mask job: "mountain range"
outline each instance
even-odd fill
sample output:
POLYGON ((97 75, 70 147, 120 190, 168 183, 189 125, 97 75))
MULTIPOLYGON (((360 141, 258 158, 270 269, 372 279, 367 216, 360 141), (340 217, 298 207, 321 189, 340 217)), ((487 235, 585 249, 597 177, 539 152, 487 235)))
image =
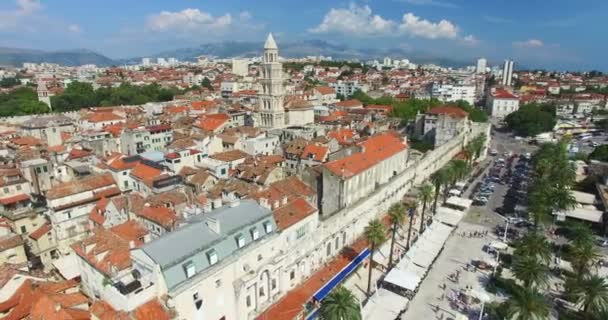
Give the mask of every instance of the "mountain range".
MULTIPOLYGON (((281 56, 292 58, 311 56, 330 56, 336 59, 356 59, 360 60, 375 59, 381 59, 386 56, 395 57, 406 57, 417 64, 433 63, 445 66, 459 67, 472 64, 472 60, 467 61, 435 56, 429 53, 412 51, 401 48, 354 48, 340 44, 335 44, 320 40, 305 40, 281 43, 280 50, 281 56)), ((106 66, 141 63, 141 57, 136 57, 124 59, 112 59, 90 50, 82 49, 59 51, 48 51, 0 47, 0 65, 20 66, 25 62, 47 62, 70 66, 76 66, 86 64, 94 64, 100 66, 106 66)), ((206 56, 222 58, 239 57, 251 57, 260 56, 262 52, 262 42, 230 41, 203 44, 196 47, 184 48, 161 52, 147 57, 152 58, 165 57, 163 58, 174 57, 182 61, 193 61, 199 56, 206 56)))

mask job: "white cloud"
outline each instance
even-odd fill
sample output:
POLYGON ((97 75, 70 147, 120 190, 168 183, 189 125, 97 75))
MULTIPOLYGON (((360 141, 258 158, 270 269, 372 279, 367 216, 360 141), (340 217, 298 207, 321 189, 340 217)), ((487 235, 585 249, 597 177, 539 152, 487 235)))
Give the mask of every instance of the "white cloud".
POLYGON ((39 0, 16 0, 18 9, 17 12, 23 15, 28 15, 34 12, 38 11, 42 9, 42 6, 39 0))
POLYGON ((479 41, 474 35, 468 35, 464 37, 463 38, 463 42, 464 40, 465 44, 472 45, 476 45, 480 42, 479 41))
POLYGON ((68 31, 69 31, 73 33, 80 33, 82 32, 82 28, 78 25, 76 24, 72 24, 68 26, 68 31))
POLYGON ((372 9, 368 6, 359 6, 355 4, 351 4, 348 8, 337 9, 333 8, 325 15, 322 22, 317 27, 309 29, 309 32, 316 33, 344 33, 354 35, 368 35, 383 34, 391 32, 394 28, 395 22, 385 19, 378 15, 372 14, 372 9))
POLYGON ((421 5, 432 6, 448 8, 456 8, 459 6, 458 5, 451 2, 442 1, 430 0, 400 0, 400 2, 402 2, 414 5, 421 5))
POLYGON ((413 13, 406 13, 403 17, 402 22, 399 26, 399 31, 400 31, 413 37, 418 37, 432 39, 437 39, 441 38, 452 39, 457 37, 459 31, 458 27, 448 20, 443 19, 436 23, 426 20, 414 15, 413 13))
POLYGON ((227 14, 215 17, 208 13, 201 11, 197 9, 188 8, 178 12, 163 11, 157 14, 148 17, 146 25, 147 29, 154 31, 189 31, 199 29, 212 30, 225 28, 229 26, 233 23, 233 19, 231 15, 227 14))
POLYGON ((544 44, 541 40, 535 39, 530 39, 526 41, 519 41, 513 42, 513 46, 517 47, 518 48, 539 48, 544 46, 544 44))

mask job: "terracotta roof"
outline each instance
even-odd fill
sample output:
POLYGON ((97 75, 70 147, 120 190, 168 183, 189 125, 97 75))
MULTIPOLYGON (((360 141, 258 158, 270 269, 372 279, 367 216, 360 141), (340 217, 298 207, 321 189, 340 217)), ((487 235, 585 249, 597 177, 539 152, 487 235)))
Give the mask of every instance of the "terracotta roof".
POLYGON ((115 158, 108 162, 108 166, 112 169, 113 169, 117 171, 121 171, 131 169, 135 167, 140 162, 138 161, 134 161, 126 162, 125 163, 124 158, 120 157, 119 158, 115 158))
POLYGON ((17 145, 24 146, 35 146, 42 145, 42 141, 39 139, 34 137, 26 136, 21 136, 23 137, 15 138, 14 138, 9 141, 17 145))
POLYGON ((406 149, 406 146, 399 137, 390 132, 374 136, 358 144, 363 147, 363 151, 344 158, 326 163, 324 166, 333 173, 344 178, 349 178, 362 172, 368 169, 401 151, 406 149))
POLYGON ((249 157, 249 154, 237 149, 233 150, 232 150, 214 154, 214 155, 210 156, 210 158, 226 162, 230 162, 249 157))
POLYGON ((90 318, 88 311, 77 309, 81 306, 87 307, 88 299, 80 293, 65 293, 77 289, 79 284, 74 281, 50 282, 37 282, 27 279, 23 283, 13 294, 9 299, 0 304, 0 312, 4 313, 3 320, 20 320, 24 319, 49 320, 82 320, 90 318))
POLYGON ((216 107, 217 105, 218 104, 214 101, 208 101, 205 100, 201 101, 193 101, 191 104, 192 108, 196 110, 200 110, 210 108, 216 107))
POLYGON ((111 277, 113 273, 129 268, 131 265, 129 242, 109 230, 101 228, 96 228, 90 237, 76 243, 71 246, 74 252, 100 272, 111 277))
POLYGON ((138 214, 139 216, 162 226, 166 229, 171 229, 177 221, 178 217, 172 209, 165 207, 154 207, 148 206, 150 207, 144 207, 144 209, 138 214))
POLYGON ((145 199, 146 202, 150 204, 150 206, 154 207, 165 206, 168 204, 174 207, 179 205, 184 204, 188 201, 186 194, 182 191, 173 190, 171 191, 164 192, 152 195, 145 199))
POLYGON ((362 107, 363 105, 360 100, 354 99, 349 100, 342 101, 335 103, 335 106, 338 107, 345 108, 349 108, 362 107))
POLYGON ((428 113, 437 115, 444 114, 442 115, 447 115, 451 117, 461 118, 465 118, 469 115, 468 112, 467 112, 460 108, 456 106, 452 106, 444 105, 445 106, 440 106, 432 108, 426 112, 428 113))
POLYGON ((318 86, 313 89, 323 95, 334 94, 335 92, 335 91, 332 87, 326 86, 318 86))
POLYGON ((517 99, 519 98, 507 90, 501 89, 496 89, 492 94, 493 97, 499 99, 517 99))
POLYGON ((347 144, 351 142, 354 137, 356 133, 353 129, 345 128, 340 128, 333 131, 328 132, 327 135, 328 137, 333 138, 337 140, 339 144, 347 144))
POLYGON ((126 222, 115 226, 109 229, 110 231, 117 235, 126 241, 134 241, 137 246, 141 245, 143 242, 142 240, 149 232, 141 223, 135 220, 130 220, 126 222))
POLYGON ((13 234, 10 234, 0 237, 0 251, 3 251, 23 245, 23 240, 20 235, 13 234))
POLYGON ((279 208, 273 211, 273 215, 276 222, 279 230, 284 230, 304 219, 316 211, 316 208, 309 204, 305 199, 300 197, 286 205, 279 208))
POLYGON ((143 181, 146 180, 150 180, 161 175, 162 174, 162 170, 152 167, 140 162, 134 167, 130 173, 130 175, 131 175, 143 181))
POLYGON ((371 104, 373 105, 367 105, 366 108, 369 109, 380 110, 385 113, 391 113, 393 109, 393 107, 389 105, 375 105, 371 104))
POLYGON ((95 112, 83 117, 83 120, 90 122, 96 123, 101 122, 116 121, 121 120, 125 120, 124 118, 111 112, 95 112))
POLYGON ((25 194, 19 194, 17 195, 5 198, 0 199, 0 204, 4 205, 8 205, 19 202, 24 201, 29 201, 30 199, 29 195, 25 194))
POLYGON ((159 320, 169 320, 170 316, 169 314, 159 302, 159 301, 155 299, 148 302, 135 309, 134 313, 134 317, 138 320, 152 320, 150 319, 159 320))
POLYGON ((106 174, 90 176, 83 179, 62 183, 53 187, 46 193, 46 197, 51 200, 69 196, 75 194, 87 191, 93 191, 102 188, 116 185, 114 179, 110 173, 106 173, 106 174))
POLYGON ((321 162, 325 160, 329 152, 329 150, 327 147, 314 144, 308 144, 304 149, 304 150, 301 155, 301 159, 310 159, 321 162))
POLYGON ((82 149, 72 148, 74 149, 70 150, 67 160, 71 160, 83 158, 87 157, 92 155, 92 152, 88 150, 82 149))
POLYGON ((51 227, 50 223, 45 223, 40 227, 30 234, 29 233, 29 237, 35 240, 39 240, 40 238, 46 234, 51 231, 52 227, 51 227))
POLYGON ((212 132, 220 128, 229 121, 230 117, 226 114, 221 113, 217 114, 211 114, 202 116, 199 120, 195 125, 196 127, 206 131, 212 132))
POLYGON ((90 313, 100 320, 132 320, 128 313, 121 311, 117 311, 110 305, 106 302, 102 300, 95 300, 91 306, 90 313))
POLYGON ((271 184, 270 189, 273 189, 291 198, 301 197, 302 196, 307 197, 311 197, 316 195, 315 191, 296 176, 291 176, 284 179, 275 182, 271 184))

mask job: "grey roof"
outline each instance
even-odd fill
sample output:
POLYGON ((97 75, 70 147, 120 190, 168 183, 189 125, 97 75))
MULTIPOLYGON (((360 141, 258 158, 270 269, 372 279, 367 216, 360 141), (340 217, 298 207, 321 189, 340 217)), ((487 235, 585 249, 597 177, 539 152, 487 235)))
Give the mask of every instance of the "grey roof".
POLYGON ((161 267, 168 288, 171 289, 187 280, 183 266, 186 262, 194 264, 197 274, 210 267, 208 253, 212 251, 216 253, 218 258, 218 263, 234 254, 238 250, 245 250, 249 244, 254 242, 251 230, 257 228, 259 235, 258 241, 268 235, 265 230, 265 225, 269 223, 272 227, 270 234, 276 233, 276 224, 270 210, 261 206, 253 200, 244 200, 235 206, 228 206, 215 210, 210 213, 196 216, 189 220, 187 225, 143 246, 142 250, 161 267), (208 218, 216 219, 220 225, 220 232, 216 234, 207 224, 208 218), (236 238, 238 234, 246 240, 244 248, 238 248, 236 238))
POLYGON ((51 116, 38 116, 31 119, 23 122, 21 126, 25 128, 45 128, 55 126, 59 126, 73 124, 73 120, 67 116, 61 115, 53 115, 51 116))

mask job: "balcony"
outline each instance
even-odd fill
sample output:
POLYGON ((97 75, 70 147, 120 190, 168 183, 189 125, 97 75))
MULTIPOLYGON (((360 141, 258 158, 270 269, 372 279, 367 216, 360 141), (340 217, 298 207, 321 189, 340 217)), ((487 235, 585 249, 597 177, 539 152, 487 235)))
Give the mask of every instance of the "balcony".
POLYGON ((121 310, 129 312, 137 308, 147 302, 157 297, 157 289, 155 283, 151 281, 151 277, 144 279, 136 279, 130 274, 129 274, 113 284, 105 286, 103 295, 103 299, 107 301, 111 306, 117 310, 121 310))

